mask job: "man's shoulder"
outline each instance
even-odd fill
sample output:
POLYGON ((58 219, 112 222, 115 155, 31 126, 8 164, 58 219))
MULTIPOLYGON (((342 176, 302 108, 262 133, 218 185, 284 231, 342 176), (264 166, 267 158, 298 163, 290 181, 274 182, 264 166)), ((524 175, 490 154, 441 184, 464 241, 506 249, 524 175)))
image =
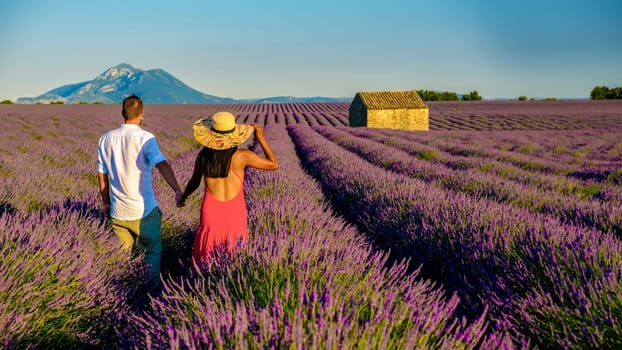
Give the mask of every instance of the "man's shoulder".
POLYGON ((118 135, 121 136, 135 137, 139 137, 144 139, 155 138, 155 135, 152 133, 139 127, 127 127, 122 126, 108 131, 101 136, 101 138, 118 135))
POLYGON ((146 130, 142 129, 140 129, 145 136, 151 138, 155 138, 155 135, 152 133, 146 130))
POLYGON ((110 135, 113 135, 117 129, 113 129, 105 132, 99 137, 99 140, 100 142, 105 139, 110 137, 110 135))
POLYGON ((146 139, 151 138, 155 138, 154 134, 144 129, 139 126, 132 126, 134 127, 119 128, 122 129, 129 134, 135 135, 139 135, 141 137, 146 139))
POLYGON ((113 134, 121 132, 122 127, 116 127, 118 128, 111 129, 102 134, 102 138, 104 136, 113 134))

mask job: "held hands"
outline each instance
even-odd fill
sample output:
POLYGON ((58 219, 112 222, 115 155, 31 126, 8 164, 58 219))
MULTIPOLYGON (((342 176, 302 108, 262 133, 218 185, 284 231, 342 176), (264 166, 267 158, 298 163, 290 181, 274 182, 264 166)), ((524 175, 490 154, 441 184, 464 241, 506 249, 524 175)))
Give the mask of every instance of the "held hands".
POLYGON ((177 207, 181 207, 185 206, 185 198, 183 198, 183 193, 181 190, 177 190, 175 194, 175 202, 177 207))
POLYGON ((105 218, 110 218, 110 204, 103 204, 102 208, 103 212, 105 218))

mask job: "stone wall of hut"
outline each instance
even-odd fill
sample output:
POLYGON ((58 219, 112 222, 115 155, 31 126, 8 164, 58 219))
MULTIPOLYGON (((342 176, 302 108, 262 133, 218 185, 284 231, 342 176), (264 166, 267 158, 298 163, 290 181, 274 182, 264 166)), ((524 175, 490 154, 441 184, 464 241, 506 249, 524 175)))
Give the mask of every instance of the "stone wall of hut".
POLYGON ((426 108, 419 108, 415 109, 400 109, 378 110, 367 110, 367 127, 374 128, 385 128, 409 130, 429 130, 429 110, 426 108))

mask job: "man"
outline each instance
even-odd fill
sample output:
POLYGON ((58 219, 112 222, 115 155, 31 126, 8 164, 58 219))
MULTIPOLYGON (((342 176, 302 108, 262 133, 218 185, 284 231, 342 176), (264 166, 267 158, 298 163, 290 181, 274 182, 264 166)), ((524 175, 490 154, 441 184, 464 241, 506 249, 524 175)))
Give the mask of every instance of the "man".
POLYGON ((104 214, 111 219, 113 230, 123 244, 123 249, 130 251, 136 241, 145 251, 145 264, 149 267, 148 283, 150 292, 157 292, 160 282, 160 264, 162 248, 161 231, 162 215, 155 197, 151 179, 152 175, 152 168, 156 167, 167 183, 175 192, 175 200, 181 197, 182 193, 172 169, 160 150, 153 134, 144 130, 140 126, 144 117, 142 100, 136 94, 124 98, 122 112, 125 122, 118 128, 109 131, 99 138, 97 170, 104 214))

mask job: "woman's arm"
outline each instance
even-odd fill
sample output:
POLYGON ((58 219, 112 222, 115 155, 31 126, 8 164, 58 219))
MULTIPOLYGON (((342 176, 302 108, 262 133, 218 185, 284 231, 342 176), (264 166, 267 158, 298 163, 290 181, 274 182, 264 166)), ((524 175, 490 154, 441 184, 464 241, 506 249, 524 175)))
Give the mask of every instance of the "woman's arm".
POLYGON ((254 135, 257 141, 260 145, 262 149, 265 154, 265 158, 258 155, 252 151, 244 152, 246 163, 245 161, 245 165, 264 170, 276 170, 279 166, 278 161, 272 150, 265 139, 263 132, 263 128, 257 125, 253 125, 254 129, 254 135))
POLYGON ((179 202, 176 205, 180 207, 185 205, 185 200, 199 187, 202 176, 202 172, 200 158, 200 152, 196 159, 192 176, 188 182, 184 191, 180 198, 179 202))

